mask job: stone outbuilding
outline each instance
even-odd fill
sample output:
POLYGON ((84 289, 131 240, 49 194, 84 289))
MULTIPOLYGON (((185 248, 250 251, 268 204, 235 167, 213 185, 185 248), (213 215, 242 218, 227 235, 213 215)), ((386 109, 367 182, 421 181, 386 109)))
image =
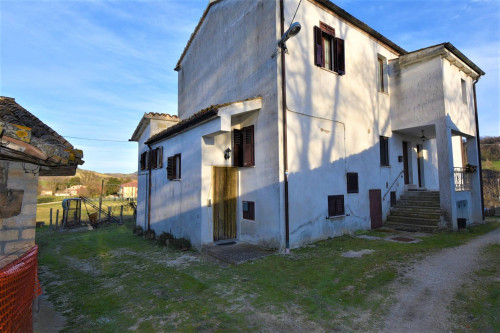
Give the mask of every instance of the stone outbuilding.
POLYGON ((31 113, 16 102, 14 98, 6 97, 0 97, 0 269, 25 253, 35 245, 35 232, 38 180, 39 176, 66 176, 75 175, 77 166, 83 164, 83 152, 75 148, 65 139, 31 113))

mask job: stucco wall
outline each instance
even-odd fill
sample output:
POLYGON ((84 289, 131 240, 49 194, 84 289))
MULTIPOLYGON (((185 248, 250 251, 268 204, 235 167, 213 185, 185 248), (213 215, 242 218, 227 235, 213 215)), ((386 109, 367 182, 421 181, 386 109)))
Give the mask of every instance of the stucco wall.
POLYGON ((473 91, 472 86, 473 82, 472 78, 461 71, 447 59, 443 58, 444 88, 444 98, 446 114, 451 129, 455 130, 467 135, 476 136, 476 131, 473 100, 473 91), (465 104, 462 100, 462 90, 461 79, 465 81, 466 96, 467 96, 465 104))
POLYGON ((441 57, 437 57, 421 62, 415 63, 401 68, 396 61, 391 63, 391 111, 392 129, 394 130, 417 127, 429 124, 433 124, 439 119, 445 116, 445 97, 443 83, 443 65, 441 57))
MULTIPOLYGON (((274 0, 260 0, 254 1, 236 0, 234 1, 222 1, 213 5, 183 59, 179 73, 179 113, 181 120, 198 111, 211 105, 235 102, 258 96, 262 97, 262 108, 250 118, 233 119, 233 128, 238 128, 253 124, 255 133, 255 167, 247 168, 239 168, 239 188, 237 232, 240 239, 253 243, 274 247, 280 247, 281 204, 279 175, 280 165, 279 158, 281 141, 279 136, 278 81, 277 57, 271 57, 276 50, 276 42, 279 37, 277 29, 278 2, 274 0), (243 200, 255 201, 256 221, 246 221, 242 219, 241 205, 243 200)), ((211 165, 231 165, 231 160, 227 161, 223 160, 223 150, 228 147, 232 148, 230 133, 216 135, 213 147, 199 138, 203 147, 203 165, 202 169, 203 181, 201 199, 203 219, 202 238, 203 242, 213 242, 211 207, 207 207, 207 199, 211 190, 211 165)))
MULTIPOLYGON (((289 53, 286 58, 288 121, 289 187, 290 213, 290 238, 292 248, 304 243, 357 230, 370 228, 368 189, 380 189, 383 197, 389 190, 390 185, 394 182, 392 190, 401 193, 403 189, 403 181, 398 175, 403 165, 397 161, 397 156, 401 155, 402 137, 391 133, 390 98, 392 91, 379 93, 377 85, 377 60, 379 55, 389 60, 395 58, 396 54, 357 29, 310 2, 303 1, 295 19, 303 25, 300 33, 287 42, 289 53), (314 51, 313 26, 319 26, 320 21, 334 28, 336 36, 345 40, 345 66, 346 74, 342 76, 314 65, 314 51), (327 209, 328 195, 344 195, 346 213, 348 216, 327 220, 327 209), (379 136, 389 136, 390 167, 380 167, 379 136), (347 194, 346 183, 346 172, 357 172, 359 179, 359 193, 347 194)), ((285 17, 291 18, 299 1, 286 1, 285 17)), ((383 219, 387 215, 389 208, 389 194, 383 201, 383 219)))
POLYGON ((38 179, 38 174, 26 173, 25 170, 36 170, 37 166, 25 162, 23 169, 23 163, 17 162, 0 161, 0 169, 8 168, 7 189, 18 190, 24 191, 22 198, 22 204, 20 213, 16 215, 5 218, 0 218, 0 268, 4 266, 21 256, 32 247, 35 245, 35 231, 38 179))
POLYGON ((147 212, 148 202, 149 170, 141 170, 140 165, 140 158, 141 154, 149 149, 144 143, 151 135, 151 131, 150 124, 145 129, 141 135, 138 144, 138 158, 137 162, 138 178, 137 206, 136 226, 142 226, 144 230, 147 228, 147 212))

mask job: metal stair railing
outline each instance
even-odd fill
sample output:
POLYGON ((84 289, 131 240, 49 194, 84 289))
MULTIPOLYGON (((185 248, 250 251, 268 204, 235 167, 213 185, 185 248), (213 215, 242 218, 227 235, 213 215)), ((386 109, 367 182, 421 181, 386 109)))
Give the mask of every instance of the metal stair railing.
MULTIPOLYGON (((84 196, 80 196, 80 199, 86 204, 87 204, 93 208, 98 212, 99 212, 99 207, 90 199, 84 196)), ((102 209, 100 210, 102 215, 106 216, 109 221, 112 222, 120 224, 120 220, 112 215, 113 214, 110 214, 106 211, 102 209)))

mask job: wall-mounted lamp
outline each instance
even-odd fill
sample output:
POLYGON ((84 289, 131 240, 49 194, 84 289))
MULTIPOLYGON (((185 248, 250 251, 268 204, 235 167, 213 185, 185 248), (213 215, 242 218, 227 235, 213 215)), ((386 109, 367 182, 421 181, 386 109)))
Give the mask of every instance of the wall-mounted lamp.
POLYGON ((288 53, 288 52, 285 42, 290 38, 296 35, 300 32, 301 28, 301 24, 298 22, 294 22, 294 23, 290 25, 289 29, 286 31, 278 42, 278 47, 280 47, 283 52, 288 53))
POLYGON ((422 142, 428 141, 427 140, 427 139, 424 134, 424 130, 421 130, 422 134, 421 138, 422 142))
POLYGON ((232 149, 228 148, 224 151, 224 159, 227 160, 230 158, 230 154, 231 150, 232 149))

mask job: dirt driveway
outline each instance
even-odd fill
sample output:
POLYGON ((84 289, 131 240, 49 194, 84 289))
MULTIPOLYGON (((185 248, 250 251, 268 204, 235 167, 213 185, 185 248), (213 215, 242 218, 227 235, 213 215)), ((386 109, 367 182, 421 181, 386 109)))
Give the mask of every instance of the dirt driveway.
POLYGON ((470 281, 469 274, 474 271, 479 270, 484 264, 484 259, 481 252, 488 244, 500 244, 500 228, 478 237, 463 245, 443 250, 414 264, 403 277, 397 280, 393 285, 395 302, 384 319, 385 325, 382 332, 449 332, 452 325, 451 317, 448 307, 460 287, 470 281))

